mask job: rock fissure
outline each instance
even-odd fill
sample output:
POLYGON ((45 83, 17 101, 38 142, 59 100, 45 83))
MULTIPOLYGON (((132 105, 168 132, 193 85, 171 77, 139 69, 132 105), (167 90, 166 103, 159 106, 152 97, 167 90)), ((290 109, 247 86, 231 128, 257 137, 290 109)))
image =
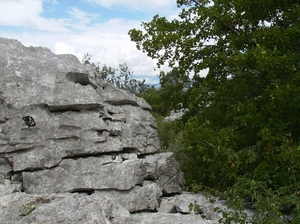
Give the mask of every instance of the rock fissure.
POLYGON ((68 192, 72 193, 76 193, 90 195, 94 193, 95 191, 94 189, 88 188, 77 188, 79 189, 74 189, 68 192))
POLYGON ((67 80, 76 84, 76 83, 80 83, 79 84, 84 86, 89 85, 95 86, 95 87, 97 86, 93 85, 92 84, 89 79, 88 74, 84 73, 68 72, 66 75, 67 80))
POLYGON ((92 111, 90 110, 98 111, 102 109, 103 107, 103 105, 101 104, 71 104, 69 105, 50 105, 44 106, 50 113, 54 113, 59 114, 57 113, 74 112, 83 112, 86 110, 92 111))
POLYGON ((104 101, 105 103, 116 106, 129 105, 136 107, 139 107, 138 103, 136 101, 128 100, 111 101, 108 100, 109 101, 104 101))
MULTIPOLYGON (((121 161, 125 161, 133 158, 133 159, 137 158, 136 154, 135 153, 125 152, 122 151, 118 153, 114 152, 107 152, 101 153, 103 152, 97 153, 91 153, 81 154, 69 155, 62 158, 62 160, 69 159, 76 160, 81 159, 93 157, 91 158, 104 158, 113 160, 111 162, 121 161)), ((109 163, 108 161, 107 163, 109 163)))
POLYGON ((10 150, 0 152, 0 157, 1 155, 1 154, 5 157, 11 154, 15 154, 16 152, 20 153, 24 152, 22 153, 28 152, 34 150, 34 148, 35 146, 30 143, 30 147, 29 145, 28 147, 26 143, 24 147, 24 144, 12 144, 8 143, 5 145, 9 147, 5 147, 10 150), (12 148, 14 149, 10 149, 11 148, 10 146, 14 147, 12 148))

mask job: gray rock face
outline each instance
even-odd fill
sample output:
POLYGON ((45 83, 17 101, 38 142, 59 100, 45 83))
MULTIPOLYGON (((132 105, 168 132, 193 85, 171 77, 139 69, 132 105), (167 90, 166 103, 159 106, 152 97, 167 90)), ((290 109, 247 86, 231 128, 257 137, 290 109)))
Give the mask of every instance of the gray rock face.
POLYGON ((111 200, 115 202, 125 208, 130 212, 147 211, 155 211, 159 209, 160 203, 160 198, 163 194, 160 188, 154 183, 148 182, 150 181, 145 181, 142 186, 136 186, 128 191, 108 190, 96 191, 95 194, 102 196, 111 200))
POLYGON ((97 223, 102 224, 119 223, 117 224, 130 223, 134 223, 129 211, 107 199, 94 194, 88 196, 77 194, 48 194, 32 195, 21 193, 14 193, 1 198, 0 205, 0 210, 1 214, 0 219, 0 223, 19 224, 25 224, 58 223, 69 224, 74 223, 87 224, 85 223, 92 224, 97 223))
POLYGON ((68 192, 72 192, 80 190, 99 189, 108 189, 127 190, 132 188, 136 185, 142 184, 145 175, 139 160, 124 161, 124 162, 116 164, 111 162, 106 158, 88 157, 90 158, 81 158, 76 160, 72 159, 65 159, 56 167, 52 169, 48 169, 34 172, 23 172, 23 185, 26 193, 45 193, 68 192))
POLYGON ((121 223, 216 223, 217 216, 211 215, 209 219, 188 212, 187 203, 195 199, 189 197, 184 203, 176 204, 177 196, 170 197, 170 195, 179 194, 184 183, 183 175, 172 153, 153 154, 160 148, 156 122, 150 112, 151 108, 144 100, 123 90, 118 89, 111 85, 100 80, 91 66, 83 66, 74 55, 56 55, 46 48, 38 47, 24 47, 19 41, 0 38, 0 211, 0 223, 6 224, 25 223, 121 223))
POLYGON ((1 75, 0 79, 1 87, 0 97, 1 125, 1 143, 0 153, 10 153, 5 156, 16 171, 50 168, 59 164, 63 158, 70 157, 114 152, 131 151, 137 154, 153 153, 159 149, 159 141, 157 136, 155 120, 148 110, 152 109, 144 100, 122 90, 117 89, 108 84, 96 79, 95 72, 83 66, 74 55, 56 55, 45 48, 24 47, 19 41, 0 38, 1 51, 0 60, 1 66, 0 71, 1 75), (32 116, 37 125, 28 129, 21 118, 25 116, 32 116))
POLYGON ((140 159, 134 154, 112 155, 105 155, 97 157, 93 157, 73 159, 64 159, 58 166, 49 169, 34 171, 26 171, 22 172, 24 190, 28 193, 46 193, 69 192, 88 190, 95 190, 114 189, 122 191, 132 189, 134 186, 142 184, 144 180, 151 179, 156 183, 164 193, 168 194, 180 192, 184 182, 183 175, 180 173, 178 164, 174 158, 172 153, 166 153, 164 154, 147 155, 144 159, 140 159))

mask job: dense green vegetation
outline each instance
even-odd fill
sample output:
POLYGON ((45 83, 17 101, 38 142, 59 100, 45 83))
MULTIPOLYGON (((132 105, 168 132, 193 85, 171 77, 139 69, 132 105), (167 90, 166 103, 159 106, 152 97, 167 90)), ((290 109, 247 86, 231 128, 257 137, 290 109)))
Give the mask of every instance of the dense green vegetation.
POLYGON ((227 198, 232 206, 242 209, 245 204, 257 209, 258 213, 255 217, 255 223, 288 223, 287 214, 291 223, 300 223, 300 47, 300 2, 296 0, 178 0, 177 4, 182 9, 177 19, 169 20, 156 14, 150 22, 142 22, 142 29, 133 29, 128 32, 130 36, 140 50, 144 51, 148 56, 158 59, 158 66, 167 63, 172 68, 172 72, 160 74, 161 89, 148 88, 142 95, 152 106, 159 123, 163 148, 175 152, 185 176, 189 190, 200 190, 204 186, 217 192, 222 192, 222 196, 227 198), (181 120, 170 124, 164 124, 161 119, 172 109, 176 109, 179 102, 189 111, 181 120), (200 77, 202 69, 209 69, 206 77, 200 77), (191 87, 186 91, 182 89, 187 82, 191 87), (171 130, 170 135, 165 133, 171 130))

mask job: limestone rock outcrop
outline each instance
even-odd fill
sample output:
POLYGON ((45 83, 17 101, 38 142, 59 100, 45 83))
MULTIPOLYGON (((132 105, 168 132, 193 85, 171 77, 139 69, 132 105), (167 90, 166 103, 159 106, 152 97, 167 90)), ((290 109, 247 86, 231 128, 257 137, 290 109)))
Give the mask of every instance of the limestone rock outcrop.
POLYGON ((151 106, 141 98, 119 89, 99 79, 92 67, 82 65, 74 55, 56 55, 46 48, 38 47, 26 47, 16 40, 0 38, 0 211, 0 223, 121 223, 219 223, 214 215, 209 219, 187 212, 188 206, 175 206, 177 202, 176 195, 181 193, 181 189, 184 184, 184 177, 172 153, 155 154, 160 146, 154 117, 150 114, 151 106))

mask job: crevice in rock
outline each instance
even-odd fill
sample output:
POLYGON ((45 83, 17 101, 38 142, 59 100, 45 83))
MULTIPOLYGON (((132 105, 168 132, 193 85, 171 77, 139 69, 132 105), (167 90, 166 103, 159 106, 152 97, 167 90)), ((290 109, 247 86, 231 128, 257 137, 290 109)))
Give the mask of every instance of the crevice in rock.
POLYGON ((152 112, 152 108, 145 107, 141 107, 141 109, 143 109, 145 111, 152 112))
POLYGON ((99 117, 102 118, 104 122, 108 121, 112 121, 112 116, 111 118, 109 114, 102 111, 102 113, 101 111, 99 117))
POLYGON ((158 129, 158 127, 154 125, 150 124, 149 126, 154 129, 156 129, 154 130, 158 129))
POLYGON ((36 198, 35 201, 36 203, 41 204, 47 204, 49 203, 54 199, 50 197, 51 198, 38 197, 40 198, 36 198))
POLYGON ((129 105, 137 107, 141 106, 135 101, 133 100, 124 99, 126 100, 117 100, 113 101, 111 100, 105 101, 105 103, 116 106, 127 105, 129 105))
POLYGON ((116 133, 117 131, 112 130, 109 132, 109 136, 113 138, 115 138, 122 135, 120 134, 122 133, 116 133))
POLYGON ((162 189, 163 195, 162 194, 161 198, 165 198, 163 197, 167 198, 171 197, 182 194, 180 192, 174 193, 167 193, 163 190, 162 189))
POLYGON ((58 166, 60 164, 55 165, 50 167, 43 166, 39 167, 29 167, 22 170, 19 172, 32 172, 39 171, 47 169, 52 169, 58 166))
POLYGON ((145 159, 147 156, 152 155, 154 154, 152 153, 145 153, 143 154, 139 154, 138 157, 140 159, 145 159))
POLYGON ((11 171, 7 174, 9 174, 9 179, 11 183, 11 184, 15 184, 20 185, 20 188, 17 189, 21 192, 24 192, 23 182, 23 178, 22 173, 21 171, 11 171))
POLYGON ((147 176, 143 179, 146 181, 154 181, 158 179, 153 176, 147 176))
POLYGON ((115 152, 99 152, 95 153, 80 153, 66 156, 61 159, 70 159, 77 160, 81 158, 98 157, 106 156, 110 156, 110 155, 112 156, 112 160, 115 160, 116 158, 117 153, 115 152))
POLYGON ((9 119, 3 119, 3 121, 0 117, 0 124, 2 124, 7 123, 5 122, 9 119))
POLYGON ((103 166, 111 164, 116 163, 115 161, 110 161, 102 164, 103 166))
POLYGON ((73 112, 79 112, 81 111, 77 108, 73 106, 65 106, 59 105, 61 106, 48 106, 49 111, 52 113, 59 113, 70 112, 68 111, 73 112))
POLYGON ((10 171, 9 174, 10 179, 11 183, 23 183, 22 172, 23 171, 10 171))
POLYGON ((109 111, 107 111, 109 115, 114 115, 115 113, 111 111, 107 110, 109 111))
POLYGON ((158 212, 157 209, 152 210, 144 209, 142 210, 134 211, 130 212, 130 214, 134 214, 145 213, 157 213, 158 212))
POLYGON ((103 108, 103 105, 99 104, 71 104, 67 105, 48 105, 47 107, 50 113, 62 113, 71 111, 74 112, 79 112, 83 110, 90 110, 99 109, 103 108))
MULTIPOLYGON (((8 159, 10 158, 4 157, 4 159, 6 162, 11 168, 11 170, 13 170, 13 163, 8 159)), ((12 172, 14 171, 10 171, 12 172)))
POLYGON ((67 159, 77 160, 82 158, 95 157, 103 156, 103 154, 101 153, 75 153, 77 154, 68 155, 62 158, 62 160, 67 159))
POLYGON ((72 72, 68 72, 66 75, 67 80, 76 84, 76 83, 80 83, 78 84, 85 86, 90 85, 95 89, 98 87, 94 84, 90 82, 92 81, 89 80, 88 74, 84 73, 72 72))
POLYGON ((123 147, 122 152, 123 153, 135 153, 135 155, 138 150, 137 148, 133 147, 123 147))
POLYGON ((135 186, 131 188, 129 189, 122 189, 112 188, 108 188, 94 189, 95 193, 102 193, 113 192, 117 192, 128 193, 136 186, 137 186, 139 185, 135 185, 135 186))
MULTIPOLYGON (((0 156, 1 154, 5 155, 8 155, 18 153, 25 153, 30 151, 34 149, 35 147, 35 146, 31 144, 33 143, 27 143, 32 145, 30 145, 31 146, 25 147, 26 146, 18 148, 8 152, 0 152, 0 156)), ((20 144, 20 145, 24 143, 19 143, 13 144, 9 143, 9 145, 14 146, 16 146, 20 144)))
POLYGON ((178 213, 177 208, 176 210, 176 206, 173 206, 169 212, 170 213, 174 213, 172 214, 177 213, 178 213))
MULTIPOLYGON (((99 136, 100 135, 101 136, 106 133, 111 133, 106 129, 91 129, 89 130, 93 130, 97 132, 99 136)), ((108 134, 109 136, 111 135, 109 134, 108 134)))
POLYGON ((143 187, 144 185, 143 181, 142 183, 137 183, 134 187, 138 186, 139 187, 143 187))
POLYGON ((78 129, 76 130, 81 129, 81 127, 74 125, 60 125, 59 128, 60 129, 72 130, 76 129, 78 129))
POLYGON ((106 117, 102 118, 103 120, 104 121, 109 121, 107 120, 112 121, 112 118, 110 117, 106 117))
POLYGON ((79 140, 80 138, 79 137, 74 135, 75 136, 69 136, 54 138, 47 138, 47 140, 59 141, 62 140, 68 140, 72 139, 75 140, 79 140))
POLYGON ((90 195, 94 193, 95 191, 94 189, 90 188, 76 188, 78 189, 73 189, 68 192, 71 193, 76 193, 90 195))

